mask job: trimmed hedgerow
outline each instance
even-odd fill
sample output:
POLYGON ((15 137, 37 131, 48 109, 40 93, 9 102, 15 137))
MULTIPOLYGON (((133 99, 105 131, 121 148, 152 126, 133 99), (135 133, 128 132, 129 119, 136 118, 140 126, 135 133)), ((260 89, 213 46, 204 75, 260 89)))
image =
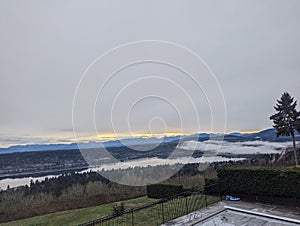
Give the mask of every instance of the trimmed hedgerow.
POLYGON ((300 198, 300 169, 295 167, 291 168, 252 167, 233 166, 229 167, 222 167, 217 170, 219 181, 221 184, 221 191, 224 193, 235 194, 239 194, 260 195, 281 197, 300 198))
POLYGON ((159 199, 169 197, 183 193, 184 190, 183 185, 173 184, 157 183, 159 184, 155 184, 147 185, 146 190, 147 188, 147 196, 150 198, 157 198, 159 199))
POLYGON ((210 194, 214 193, 218 193, 221 192, 220 186, 222 185, 219 183, 219 179, 217 177, 215 178, 205 178, 205 186, 204 188, 206 193, 210 194))

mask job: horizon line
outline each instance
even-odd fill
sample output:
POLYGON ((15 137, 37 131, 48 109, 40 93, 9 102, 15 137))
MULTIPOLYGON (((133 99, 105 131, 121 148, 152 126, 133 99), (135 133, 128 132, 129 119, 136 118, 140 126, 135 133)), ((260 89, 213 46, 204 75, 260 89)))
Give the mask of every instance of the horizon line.
MULTIPOLYGON (((16 146, 42 145, 46 145, 65 144, 65 145, 77 143, 83 143, 96 142, 103 143, 111 141, 118 141, 128 139, 133 139, 142 138, 146 139, 153 138, 161 139, 167 137, 186 136, 190 136, 200 134, 222 134, 226 135, 234 133, 247 134, 251 134, 260 132, 271 128, 267 128, 260 130, 255 130, 237 131, 233 131, 222 133, 214 133, 205 131, 190 133, 182 133, 172 132, 157 134, 144 133, 128 134, 118 135, 113 136, 109 133, 101 135, 91 136, 87 136, 79 141, 75 136, 66 138, 67 137, 57 137, 56 139, 52 137, 48 137, 48 141, 42 141, 47 137, 40 137, 40 141, 33 142, 35 141, 22 142, 22 138, 20 136, 20 143, 13 142, 9 144, 5 145, 0 145, 0 149, 4 149, 16 146)), ((27 140, 31 138, 26 137, 27 140)))

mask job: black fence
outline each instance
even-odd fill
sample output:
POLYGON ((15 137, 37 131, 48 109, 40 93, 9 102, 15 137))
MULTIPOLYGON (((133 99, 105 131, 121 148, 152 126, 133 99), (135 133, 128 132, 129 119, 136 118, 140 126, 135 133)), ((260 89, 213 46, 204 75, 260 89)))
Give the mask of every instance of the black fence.
MULTIPOLYGON (((200 209, 207 206, 211 204, 222 200, 222 196, 220 193, 216 193, 208 195, 206 191, 207 187, 202 187, 197 189, 196 189, 185 192, 175 196, 159 200, 159 201, 142 206, 131 209, 125 209, 122 213, 118 215, 114 214, 101 218, 82 224, 80 226, 86 226, 101 225, 105 226, 116 225, 136 225, 140 226, 144 225, 146 226, 159 225, 167 222, 200 209)), ((209 185, 212 186, 217 186, 215 185, 209 185)))

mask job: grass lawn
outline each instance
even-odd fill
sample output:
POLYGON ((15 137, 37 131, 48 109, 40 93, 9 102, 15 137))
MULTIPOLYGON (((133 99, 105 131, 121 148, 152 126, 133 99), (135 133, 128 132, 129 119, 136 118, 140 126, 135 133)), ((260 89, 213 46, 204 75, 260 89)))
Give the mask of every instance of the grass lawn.
MULTIPOLYGON (((21 226, 53 225, 57 226, 61 225, 63 226, 72 225, 76 225, 90 221, 110 214, 112 207, 114 203, 109 203, 111 204, 107 204, 79 209, 63 211, 45 215, 24 219, 0 224, 2 226, 9 226, 7 225, 16 226, 21 226)), ((156 199, 151 199, 145 196, 139 198, 123 201, 126 208, 130 208, 143 205, 149 203, 157 201, 156 199)))
MULTIPOLYGON (((194 211, 205 207, 205 196, 200 194, 194 195, 171 200, 161 204, 155 205, 151 207, 134 212, 133 216, 130 214, 126 214, 109 221, 106 225, 131 225, 132 217, 135 225, 143 226, 142 225, 148 226, 161 224, 163 221, 166 222, 194 211)), ((64 211, 59 212, 11 222, 1 224, 1 226, 9 225, 16 226, 25 225, 23 226, 44 225, 53 225, 57 226, 62 225, 77 225, 81 223, 85 223, 110 214, 114 203, 110 203, 93 207, 64 211)), ((157 201, 157 199, 150 199, 145 196, 139 198, 123 201, 125 208, 131 208, 157 201)), ((207 201, 208 205, 219 201, 219 197, 213 196, 207 196, 207 201)))

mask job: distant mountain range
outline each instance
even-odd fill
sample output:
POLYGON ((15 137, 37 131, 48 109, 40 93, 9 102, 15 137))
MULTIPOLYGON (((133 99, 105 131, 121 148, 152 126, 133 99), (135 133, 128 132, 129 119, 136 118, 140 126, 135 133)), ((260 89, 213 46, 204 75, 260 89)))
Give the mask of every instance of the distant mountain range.
MULTIPOLYGON (((219 139, 223 137, 224 141, 231 142, 238 142, 259 140, 263 141, 276 142, 284 142, 291 141, 291 137, 277 137, 275 129, 271 128, 255 133, 243 133, 235 132, 228 134, 223 135, 221 134, 215 134, 203 133, 191 135, 181 136, 173 136, 161 138, 131 138, 120 140, 111 141, 103 142, 96 142, 80 143, 80 148, 84 148, 86 149, 91 148, 106 147, 104 148, 113 147, 117 147, 138 145, 142 145, 160 143, 177 142, 181 139, 186 140, 197 139, 200 141, 204 141, 210 139, 219 139)), ((41 151, 62 150, 71 150, 78 149, 77 143, 71 143, 69 144, 41 144, 19 145, 13 146, 6 148, 0 148, 0 154, 19 152, 41 151)), ((300 142, 300 134, 296 132, 296 140, 300 142)))

